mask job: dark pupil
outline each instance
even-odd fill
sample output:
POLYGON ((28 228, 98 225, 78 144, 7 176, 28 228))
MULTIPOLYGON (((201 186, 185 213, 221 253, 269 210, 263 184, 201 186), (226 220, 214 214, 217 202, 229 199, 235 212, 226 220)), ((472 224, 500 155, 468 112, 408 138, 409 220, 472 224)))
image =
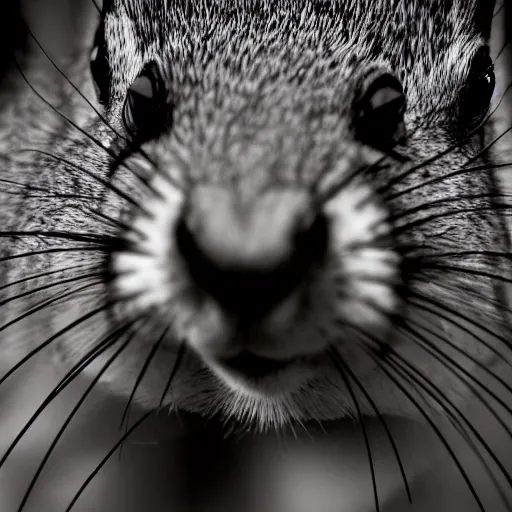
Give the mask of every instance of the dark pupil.
POLYGON ((98 99, 103 104, 107 104, 109 99, 109 65, 106 56, 104 29, 103 23, 101 23, 95 35, 93 48, 91 54, 91 58, 90 67, 98 99))
POLYGON ((484 79, 487 85, 490 94, 491 96, 494 90, 495 84, 495 82, 494 71, 492 65, 487 69, 484 79))
POLYGON ((475 59, 475 63, 474 68, 470 74, 468 82, 462 91, 461 98, 460 110, 461 122, 468 123, 478 122, 484 116, 488 109, 491 100, 495 85, 495 78, 492 60, 488 56, 483 59, 475 59))
POLYGON ((154 86, 149 78, 144 76, 137 79, 128 94, 129 112, 132 123, 132 129, 137 130, 137 127, 141 127, 145 122, 149 122, 152 114, 154 94, 154 86))
POLYGON ((126 108, 125 109, 125 121, 127 128, 133 135, 144 136, 150 136, 155 135, 162 126, 164 119, 164 107, 159 100, 159 94, 157 80, 153 75, 146 74, 138 77, 132 85, 128 92, 126 108))
POLYGON ((109 85, 108 76, 109 72, 108 65, 101 47, 95 46, 93 50, 90 66, 97 95, 100 103, 105 104, 108 102, 108 89, 109 85))
MULTIPOLYGON (((489 63, 486 63, 485 71, 480 71, 477 76, 475 82, 477 82, 483 90, 478 91, 481 93, 487 92, 489 100, 494 88, 494 72, 492 63, 489 58, 489 63)), ((477 92, 475 89, 475 93, 477 92)))
POLYGON ((361 106, 358 135, 363 141, 377 147, 383 146, 383 147, 396 142, 397 133, 404 114, 405 106, 405 99, 403 94, 399 88, 388 81, 383 79, 374 85, 373 89, 367 93, 366 98, 361 106))

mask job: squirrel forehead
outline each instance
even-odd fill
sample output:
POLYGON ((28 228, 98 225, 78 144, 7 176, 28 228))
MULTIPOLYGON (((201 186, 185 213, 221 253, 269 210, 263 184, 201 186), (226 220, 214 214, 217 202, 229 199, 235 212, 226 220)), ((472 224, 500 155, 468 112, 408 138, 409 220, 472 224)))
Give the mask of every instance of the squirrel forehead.
MULTIPOLYGON (((104 17, 106 44, 110 69, 112 95, 120 101, 147 61, 156 60, 169 67, 169 73, 187 73, 192 67, 195 77, 214 61, 214 66, 220 66, 226 80, 242 78, 240 70, 246 70, 258 62, 285 68, 294 64, 318 67, 318 60, 335 61, 340 72, 350 78, 345 86, 348 91, 356 76, 365 69, 361 64, 375 63, 397 74, 414 103, 420 105, 429 99, 450 103, 468 71, 472 55, 487 38, 491 23, 494 2, 486 0, 213 0, 198 2, 191 0, 107 0, 104 5, 104 17)), ((333 82, 321 81, 319 85, 332 86, 333 82)))
POLYGON ((245 30, 249 27, 264 35, 276 22, 280 22, 278 29, 294 32, 310 33, 325 32, 327 36, 349 37, 357 36, 358 40, 380 40, 388 44, 400 44, 400 38, 394 37, 390 40, 387 36, 400 35, 408 39, 415 36, 428 35, 433 38, 438 49, 448 38, 465 33, 481 33, 488 35, 495 1, 489 0, 271 0, 213 0, 198 2, 194 0, 104 0, 104 12, 118 13, 132 20, 141 43, 150 45, 157 39, 165 39, 175 30, 188 29, 192 34, 211 30, 218 24, 229 30, 245 30))
POLYGON ((344 51, 356 50, 361 55, 390 61, 394 69, 407 68, 413 61, 421 60, 425 66, 434 65, 437 56, 450 50, 454 42, 460 39, 487 38, 490 29, 494 2, 489 0, 227 0, 213 0, 198 2, 190 0, 106 0, 104 4, 106 27, 114 42, 111 52, 129 49, 132 59, 147 59, 148 55, 168 51, 176 58, 199 48, 229 54, 238 50, 243 41, 251 41, 250 51, 257 55, 259 42, 262 49, 270 43, 278 43, 282 48, 315 46, 334 51, 343 46, 344 51))

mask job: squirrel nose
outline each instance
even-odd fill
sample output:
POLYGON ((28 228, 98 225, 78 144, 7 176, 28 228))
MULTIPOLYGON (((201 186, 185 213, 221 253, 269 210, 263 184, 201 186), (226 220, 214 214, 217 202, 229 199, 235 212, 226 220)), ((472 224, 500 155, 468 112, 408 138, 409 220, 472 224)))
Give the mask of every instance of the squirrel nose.
POLYGON ((312 199, 306 191, 293 189, 272 190, 248 201, 243 201, 230 190, 212 186, 202 186, 194 189, 189 196, 176 227, 176 243, 194 282, 202 291, 212 297, 227 312, 243 322, 257 320, 269 312, 303 283, 310 270, 323 259, 327 248, 328 228, 326 217, 315 209, 312 199))

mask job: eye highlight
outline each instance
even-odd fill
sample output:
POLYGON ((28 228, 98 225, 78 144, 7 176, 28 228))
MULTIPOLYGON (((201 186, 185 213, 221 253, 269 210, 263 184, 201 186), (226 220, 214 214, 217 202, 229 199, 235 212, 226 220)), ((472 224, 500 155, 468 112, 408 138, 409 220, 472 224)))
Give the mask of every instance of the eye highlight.
POLYGON ((471 128, 483 120, 488 111, 494 91, 496 83, 493 61, 490 56, 488 47, 482 47, 473 58, 466 82, 463 87, 460 95, 459 106, 459 115, 458 117, 461 127, 471 128))
POLYGON ((366 89, 356 104, 355 127, 356 137, 363 142, 379 149, 383 149, 394 145, 404 133, 403 120, 406 107, 406 101, 401 84, 393 75, 383 74, 374 79, 366 89))
POLYGON ((123 118, 126 128, 130 135, 139 139, 147 140, 160 134, 170 123, 170 108, 167 104, 166 99, 166 92, 165 85, 156 63, 149 63, 134 81, 128 90, 123 112, 123 118))

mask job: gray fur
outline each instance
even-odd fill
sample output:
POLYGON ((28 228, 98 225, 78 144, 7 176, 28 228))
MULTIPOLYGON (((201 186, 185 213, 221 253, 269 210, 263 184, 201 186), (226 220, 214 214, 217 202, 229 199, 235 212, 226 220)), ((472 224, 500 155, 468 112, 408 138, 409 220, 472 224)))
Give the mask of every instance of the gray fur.
MULTIPOLYGON (((387 70, 401 79, 407 99, 405 154, 413 163, 393 165, 359 186, 370 188, 371 204, 397 219, 393 228, 400 228, 398 213, 432 201, 480 193, 483 197, 442 204, 407 218, 408 222, 437 213, 453 212, 400 233, 390 251, 401 256, 404 245, 414 243, 427 254, 433 245, 436 251, 508 251, 501 212, 495 205, 495 182, 491 169, 442 179, 450 172, 462 168, 483 146, 478 137, 393 185, 388 192, 393 200, 376 192, 407 168, 449 148, 457 137, 457 105, 469 75, 471 60, 488 36, 492 10, 485 0, 446 0, 270 1, 114 0, 105 9, 106 48, 109 67, 109 98, 103 113, 117 131, 123 131, 121 113, 128 88, 146 63, 156 59, 165 77, 173 110, 173 127, 158 139, 143 146, 161 172, 171 174, 184 186, 214 183, 255 203, 266 189, 279 186, 313 186, 371 161, 374 153, 354 138, 353 123, 359 97, 376 70, 387 70), (408 193, 398 194, 424 180, 439 179, 408 193)), ((91 213, 91 208, 130 222, 136 214, 129 204, 103 187, 113 161, 107 153, 49 110, 16 78, 4 119, 9 119, 0 136, 5 179, 61 193, 83 195, 88 199, 20 195, 7 185, 0 190, 4 230, 91 232, 116 237, 120 232, 91 213), (36 154, 16 153, 33 145, 70 160, 70 164, 36 154)), ((218 410, 261 425, 286 423, 291 417, 334 417, 355 411, 334 372, 318 378, 283 400, 261 400, 238 394, 210 375, 197 360, 189 362, 192 369, 202 367, 197 377, 182 376, 176 391, 186 406, 209 414, 218 410), (341 393, 341 402, 331 395, 331 387, 341 393)), ((457 309, 465 297, 464 311, 468 318, 487 319, 500 334, 509 332, 502 313, 503 295, 493 279, 419 268, 407 276, 410 289, 457 309)), ((66 318, 93 307, 111 291, 100 278, 90 295, 67 299, 60 307, 42 310, 40 337, 29 334, 29 326, 16 323, 0 335, 8 348, 21 353, 62 326, 66 318)), ((108 244, 104 251, 48 254, 1 263, 6 285, 36 272, 85 263, 100 272, 113 247, 108 244)), ((353 346, 343 348, 346 357, 384 411, 414 415, 414 408, 353 346)), ((466 392, 460 380, 424 351, 396 334, 393 345, 456 399, 466 392)), ((74 360, 103 335, 116 321, 104 313, 55 343, 62 358, 74 360)), ((111 387, 126 395, 152 339, 140 339, 112 370, 111 387)), ((177 350, 177 337, 172 338, 141 386, 141 402, 153 405, 177 350)), ((114 151, 119 141, 90 108, 82 106, 75 94, 68 113, 92 135, 114 151)), ((6 255, 79 243, 42 236, 7 237, 1 253, 6 255)), ((492 353, 451 325, 449 332, 456 346, 487 364, 492 353)), ((137 200, 151 202, 134 175, 121 165, 112 182, 137 200)), ((482 254, 470 260, 454 257, 453 262, 492 274, 505 274, 501 262, 482 254)), ((0 314, 3 323, 42 301, 42 294, 21 301, 10 300, 0 314)), ((44 84, 37 78, 38 62, 34 59, 30 77, 44 94, 70 92, 62 78, 44 84)), ((182 304, 162 303, 153 321, 165 326, 171 316, 180 319, 182 304)), ((67 71, 90 90, 86 59, 67 71)), ((320 326, 335 339, 343 337, 334 311, 320 326)), ((333 263, 326 275, 328 293, 336 294, 335 278, 343 269, 333 263)), ((152 172, 136 154, 125 161, 128 167, 143 173, 152 172)), ((9 296, 35 285, 31 280, 28 285, 6 288, 0 295, 9 296)), ((123 321, 148 312, 133 307, 129 313, 120 312, 123 321)), ((387 326, 383 322, 373 328, 380 334, 387 326)), ((442 322, 433 320, 432 326, 438 333, 442 322)), ((405 313, 413 318, 419 313, 412 308, 405 313)), ((304 333, 318 325, 303 324, 304 333)))

